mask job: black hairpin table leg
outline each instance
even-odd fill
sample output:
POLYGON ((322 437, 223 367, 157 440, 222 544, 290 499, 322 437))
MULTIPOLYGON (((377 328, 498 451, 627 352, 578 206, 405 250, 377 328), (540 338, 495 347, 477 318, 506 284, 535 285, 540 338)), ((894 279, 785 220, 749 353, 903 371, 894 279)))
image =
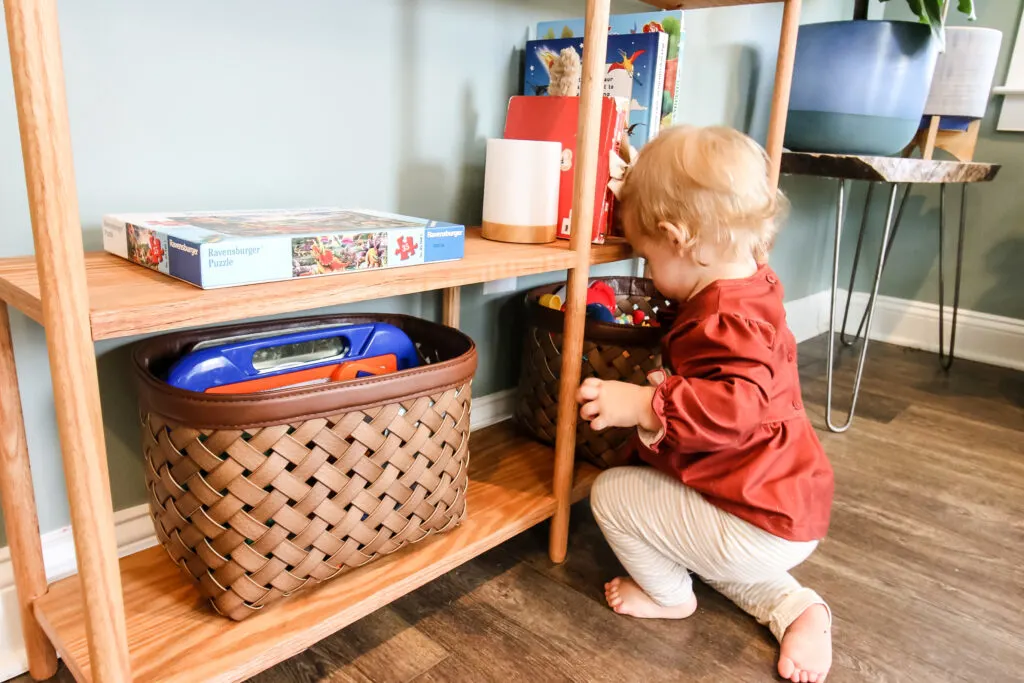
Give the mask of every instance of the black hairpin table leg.
POLYGON ((879 287, 884 260, 893 224, 898 184, 893 182, 889 195, 888 206, 873 286, 865 313, 864 340, 859 357, 854 382, 852 398, 846 422, 838 426, 833 424, 832 417, 835 324, 838 290, 838 279, 840 260, 840 246, 844 217, 845 181, 839 180, 833 263, 832 286, 827 344, 826 374, 827 380, 826 413, 826 424, 832 432, 844 432, 851 426, 853 419, 867 351, 872 318, 879 287))
MULTIPOLYGON (((849 347, 859 340, 863 333, 867 315, 867 310, 862 315, 856 333, 852 338, 847 338, 846 333, 848 320, 862 246, 869 218, 870 204, 874 183, 869 183, 866 195, 860 230, 852 264, 848 294, 845 305, 842 325, 840 332, 840 341, 844 346, 849 347)), ((908 198, 913 187, 913 183, 907 183, 891 231, 882 256, 882 267, 884 268, 890 254, 898 230, 900 225, 908 198)))
POLYGON ((941 367, 947 371, 951 368, 954 359, 961 281, 963 250, 966 222, 966 201, 967 183, 961 183, 961 200, 953 299, 950 337, 948 357, 944 351, 945 343, 944 325, 945 313, 944 300, 945 286, 943 274, 943 251, 945 216, 945 195, 946 183, 940 185, 939 240, 938 261, 939 297, 939 358, 941 367))
POLYGON ((860 327, 856 336, 852 339, 847 339, 846 334, 847 325, 854 288, 864 239, 866 234, 870 211, 870 205, 875 185, 874 181, 868 183, 857 241, 852 264, 849 284, 840 333, 840 342, 847 347, 851 347, 860 335, 860 327))

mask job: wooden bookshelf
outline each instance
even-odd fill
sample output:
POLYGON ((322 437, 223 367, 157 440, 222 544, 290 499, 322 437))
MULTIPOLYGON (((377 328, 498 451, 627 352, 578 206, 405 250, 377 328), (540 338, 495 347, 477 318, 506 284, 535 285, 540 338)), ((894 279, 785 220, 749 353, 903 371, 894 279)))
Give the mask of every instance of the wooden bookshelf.
MULTIPOLYGON (((134 680, 191 683, 206 681, 239 681, 272 666, 494 546, 552 516, 556 504, 551 492, 553 450, 519 434, 507 421, 474 433, 471 439, 470 477, 466 520, 454 531, 425 540, 328 582, 315 589, 292 596, 243 621, 237 623, 215 613, 160 546, 121 559, 120 574, 124 597, 131 669, 134 680)), ((77 575, 52 584, 47 594, 34 603, 39 620, 77 681, 94 681, 87 654, 81 582, 77 575)), ((586 495, 599 470, 588 465, 578 465, 571 499, 578 500, 586 495)))
MULTIPOLYGON (((130 680, 235 681, 256 674, 529 527, 550 518, 549 556, 557 563, 566 557, 569 505, 587 493, 597 471, 574 464, 576 412, 572 398, 581 368, 586 292, 590 266, 631 257, 630 249, 620 241, 593 247, 588 240, 596 191, 597 148, 610 0, 586 0, 586 23, 571 244, 517 245, 484 241, 476 230, 469 233, 463 261, 205 291, 106 254, 83 252, 62 62, 56 0, 7 0, 4 5, 36 256, 0 260, 0 313, 15 307, 45 327, 79 575, 47 586, 32 486, 23 421, 19 410, 0 410, 0 483, 30 672, 38 680, 55 674, 54 645, 77 680, 116 683, 130 680), (319 308, 443 288, 444 322, 458 325, 461 285, 558 270, 569 271, 556 447, 546 448, 498 426, 473 434, 467 520, 456 530, 408 548, 270 608, 239 624, 215 615, 159 547, 118 560, 93 341, 319 308)), ((777 180, 801 0, 782 0, 784 6, 767 147, 777 180)), ((0 394, 16 402, 14 356, 7 315, 0 315, 0 394)), ((665 9, 696 9, 768 2, 773 0, 649 0, 647 4, 665 9)))
MULTIPOLYGON (((88 252, 85 258, 92 338, 99 340, 313 309, 495 280, 573 268, 576 258, 567 241, 536 245, 502 243, 483 239, 478 228, 467 230, 465 258, 455 261, 209 290, 205 290, 103 252, 88 252)), ((0 298, 40 323, 44 322, 38 271, 34 257, 0 258, 0 298)), ((608 263, 630 258, 633 252, 623 239, 610 239, 606 244, 590 248, 590 264, 608 263)))
POLYGON ((757 4, 765 4, 775 2, 780 2, 780 0, 645 0, 646 4, 665 10, 687 10, 739 6, 757 4))

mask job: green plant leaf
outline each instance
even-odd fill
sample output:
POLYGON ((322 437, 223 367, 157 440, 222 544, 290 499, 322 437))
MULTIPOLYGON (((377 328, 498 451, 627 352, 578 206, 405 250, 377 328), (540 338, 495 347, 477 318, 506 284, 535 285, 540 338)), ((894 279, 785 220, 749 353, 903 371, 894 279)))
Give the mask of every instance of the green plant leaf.
MULTIPOLYGON (((936 25, 941 28, 944 24, 942 17, 944 6, 948 0, 906 0, 909 9, 921 22, 930 24, 934 29, 936 25)), ((969 21, 973 21, 977 19, 974 6, 974 0, 957 0, 957 11, 966 16, 969 21)), ((883 3, 889 0, 878 0, 883 3)))
MULTIPOLYGON (((909 9, 918 19, 922 23, 928 24, 934 37, 938 43, 940 52, 945 50, 945 37, 943 13, 947 2, 952 0, 906 0, 909 9)), ((968 21, 977 21, 974 6, 974 0, 957 0, 957 11, 966 16, 968 21)), ((883 3, 889 0, 878 0, 883 3)))
POLYGON ((946 0, 921 0, 921 4, 923 5, 924 13, 920 20, 929 24, 933 35, 939 43, 939 50, 944 52, 944 28, 943 11, 946 0))
POLYGON ((927 22, 934 27, 943 25, 943 11, 946 0, 921 0, 925 11, 925 17, 927 22))
POLYGON ((908 7, 914 15, 918 17, 919 21, 924 22, 926 14, 922 2, 924 0, 907 0, 908 7))

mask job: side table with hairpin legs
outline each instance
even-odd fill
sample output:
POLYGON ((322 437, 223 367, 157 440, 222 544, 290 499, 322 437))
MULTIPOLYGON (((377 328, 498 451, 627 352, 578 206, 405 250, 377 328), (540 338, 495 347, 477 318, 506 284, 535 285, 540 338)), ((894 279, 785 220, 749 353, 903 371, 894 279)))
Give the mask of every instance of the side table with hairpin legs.
POLYGON ((939 244, 939 354, 942 367, 948 370, 953 360, 962 266, 963 246, 966 227, 966 187, 971 183, 992 181, 999 170, 1000 165, 975 162, 941 161, 909 158, 786 152, 782 157, 781 172, 785 174, 833 178, 838 180, 837 211, 836 215, 826 374, 827 379, 826 424, 832 432, 845 432, 852 424, 866 356, 873 315, 882 274, 908 198, 914 184, 939 184, 940 189, 939 244), (841 343, 849 347, 863 335, 863 342, 856 369, 851 402, 846 422, 840 425, 833 424, 832 414, 835 317, 838 292, 841 235, 844 222, 846 186, 848 180, 869 181, 867 200, 855 250, 849 289, 853 293, 857 269, 868 224, 867 204, 876 183, 889 184, 887 211, 872 287, 865 312, 852 339, 846 337, 846 327, 851 297, 847 298, 840 335, 841 343), (952 311, 952 324, 948 356, 945 351, 944 332, 944 318, 943 237, 945 221, 945 189, 947 184, 960 184, 962 191, 952 311), (905 189, 897 211, 897 197, 901 183, 905 189))

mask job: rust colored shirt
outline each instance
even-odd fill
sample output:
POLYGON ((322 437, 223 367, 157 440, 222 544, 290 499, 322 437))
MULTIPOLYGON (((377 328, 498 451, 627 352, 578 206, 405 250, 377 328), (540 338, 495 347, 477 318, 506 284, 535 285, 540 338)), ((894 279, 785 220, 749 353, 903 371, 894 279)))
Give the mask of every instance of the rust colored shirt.
POLYGON ((821 540, 828 529, 834 484, 831 466, 803 408, 796 358, 796 340, 786 324, 782 287, 776 274, 766 264, 749 278, 716 281, 679 306, 674 323, 662 341, 663 363, 671 372, 656 389, 653 406, 663 425, 659 433, 641 433, 639 455, 643 460, 702 494, 712 504, 781 538, 796 541, 821 540))

